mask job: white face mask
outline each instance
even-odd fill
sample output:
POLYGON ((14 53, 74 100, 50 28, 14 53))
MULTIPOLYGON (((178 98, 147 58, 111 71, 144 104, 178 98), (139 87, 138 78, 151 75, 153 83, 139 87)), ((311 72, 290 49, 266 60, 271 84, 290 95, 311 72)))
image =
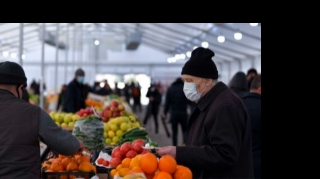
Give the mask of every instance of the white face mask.
POLYGON ((184 86, 183 89, 184 93, 188 100, 189 99, 190 101, 197 102, 201 97, 203 92, 206 88, 205 86, 204 90, 200 93, 198 93, 196 87, 196 83, 184 82, 184 86))

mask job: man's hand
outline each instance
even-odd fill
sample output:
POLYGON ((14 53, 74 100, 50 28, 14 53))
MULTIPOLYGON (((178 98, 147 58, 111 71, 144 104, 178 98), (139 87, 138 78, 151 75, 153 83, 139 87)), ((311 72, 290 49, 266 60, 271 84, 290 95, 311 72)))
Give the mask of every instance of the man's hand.
POLYGON ((80 140, 78 139, 80 145, 79 148, 78 152, 81 153, 84 148, 84 143, 80 140))
POLYGON ((169 146, 165 147, 162 147, 157 150, 157 153, 161 156, 165 155, 169 155, 173 157, 174 158, 176 158, 176 147, 174 146, 169 146))

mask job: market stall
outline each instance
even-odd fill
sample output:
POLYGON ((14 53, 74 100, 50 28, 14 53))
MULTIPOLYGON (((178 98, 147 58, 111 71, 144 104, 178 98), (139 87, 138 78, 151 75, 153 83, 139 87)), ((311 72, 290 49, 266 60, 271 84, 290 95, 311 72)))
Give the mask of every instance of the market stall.
POLYGON ((174 179, 185 179, 192 178, 192 174, 188 168, 178 165, 174 158, 168 156, 164 157, 158 157, 154 149, 159 145, 148 137, 148 133, 142 125, 136 115, 132 113, 129 105, 124 101, 116 96, 110 97, 101 97, 91 94, 86 101, 87 108, 80 110, 74 114, 70 113, 52 112, 50 114, 53 120, 64 129, 71 132, 75 136, 84 142, 85 149, 84 153, 71 156, 65 156, 55 153, 46 147, 41 155, 42 165, 42 178, 86 178, 93 178, 91 177, 120 179, 133 178, 142 178, 144 179, 170 177, 174 179))

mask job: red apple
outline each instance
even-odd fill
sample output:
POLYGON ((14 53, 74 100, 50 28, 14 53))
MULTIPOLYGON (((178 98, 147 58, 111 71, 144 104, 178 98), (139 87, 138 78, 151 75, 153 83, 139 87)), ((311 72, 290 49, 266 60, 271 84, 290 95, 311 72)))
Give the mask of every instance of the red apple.
POLYGON ((112 101, 111 104, 111 106, 118 107, 119 103, 116 101, 112 101))
POLYGON ((120 113, 118 112, 113 112, 113 117, 119 117, 120 115, 120 113))
POLYGON ((113 115, 112 114, 110 110, 105 110, 104 112, 103 110, 103 115, 102 116, 109 118, 113 115))
POLYGON ((104 110, 110 110, 110 106, 106 106, 104 110))
POLYGON ((111 106, 110 109, 111 112, 115 112, 118 111, 118 108, 114 106, 111 106))

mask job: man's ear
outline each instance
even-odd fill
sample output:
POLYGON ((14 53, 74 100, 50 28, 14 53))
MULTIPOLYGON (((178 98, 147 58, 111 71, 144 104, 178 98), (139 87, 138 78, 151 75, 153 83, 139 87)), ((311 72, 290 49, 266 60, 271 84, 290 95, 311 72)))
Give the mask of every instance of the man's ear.
POLYGON ((205 79, 206 81, 205 80, 205 84, 207 87, 210 86, 213 82, 213 80, 211 79, 205 79))
POLYGON ((261 86, 257 89, 257 93, 261 95, 261 86))

